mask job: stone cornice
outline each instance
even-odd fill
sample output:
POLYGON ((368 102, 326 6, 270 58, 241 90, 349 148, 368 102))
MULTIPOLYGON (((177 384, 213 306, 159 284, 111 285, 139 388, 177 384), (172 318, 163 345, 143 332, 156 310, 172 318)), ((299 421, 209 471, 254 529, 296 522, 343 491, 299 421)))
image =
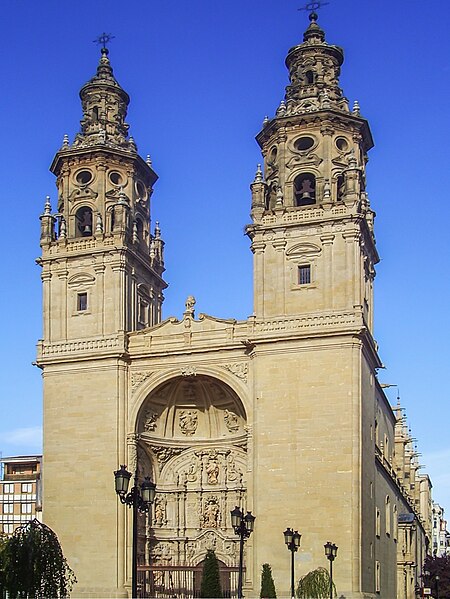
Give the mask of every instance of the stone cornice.
POLYGON ((40 266, 50 265, 54 264, 55 259, 76 259, 87 254, 91 258, 95 256, 106 255, 112 257, 119 255, 123 261, 123 267, 126 267, 126 257, 131 257, 142 265, 145 269, 149 271, 155 279, 159 281, 161 288, 165 289, 167 284, 156 270, 150 266, 148 257, 143 255, 132 247, 124 245, 112 235, 103 235, 100 237, 78 238, 71 240, 64 240, 52 242, 43 248, 43 253, 39 260, 40 266))
POLYGON ((38 352, 36 364, 41 368, 48 364, 51 364, 59 362, 92 360, 96 360, 100 358, 111 357, 123 358, 127 356, 127 334, 123 332, 111 335, 94 337, 85 339, 51 342, 47 342, 40 340, 37 347, 38 352))
POLYGON ((269 143, 274 135, 278 135, 280 130, 288 129, 292 127, 307 126, 311 124, 315 124, 319 121, 329 121, 335 126, 340 125, 347 129, 353 127, 355 131, 360 131, 363 137, 363 146, 365 151, 370 150, 374 144, 372 136, 367 120, 351 113, 346 113, 339 110, 325 109, 321 109, 306 113, 273 118, 256 137, 258 144, 262 147, 269 143))

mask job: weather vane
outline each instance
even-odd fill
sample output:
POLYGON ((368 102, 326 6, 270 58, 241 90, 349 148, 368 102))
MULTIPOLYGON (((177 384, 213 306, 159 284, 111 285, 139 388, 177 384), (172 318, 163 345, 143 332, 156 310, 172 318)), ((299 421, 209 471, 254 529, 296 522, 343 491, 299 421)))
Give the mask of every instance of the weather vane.
POLYGON ((320 0, 315 0, 317 1, 313 1, 306 3, 306 5, 298 9, 300 11, 304 10, 310 12, 310 14, 314 13, 317 10, 321 8, 325 5, 329 4, 329 2, 325 2, 320 0))
MULTIPOLYGON (((106 48, 108 43, 113 39, 116 37, 112 35, 104 32, 101 35, 96 38, 93 42, 98 44, 99 45, 101 44, 104 49, 106 48)), ((316 4, 318 3, 314 3, 312 4, 316 4)))

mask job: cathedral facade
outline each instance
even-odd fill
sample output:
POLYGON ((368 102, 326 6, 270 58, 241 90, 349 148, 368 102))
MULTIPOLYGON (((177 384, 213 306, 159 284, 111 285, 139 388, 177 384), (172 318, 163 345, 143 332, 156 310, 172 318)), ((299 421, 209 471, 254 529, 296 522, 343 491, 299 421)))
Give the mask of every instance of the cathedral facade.
MULTIPOLYGON (((328 567, 323 546, 329 539, 339 547, 334 577, 338 595, 348 598, 414 598, 425 550, 428 478, 419 479, 400 408, 394 413, 376 376, 381 364, 373 334, 373 285, 378 257, 374 234, 374 215, 366 191, 365 165, 374 141, 356 102, 351 108, 338 85, 343 49, 327 43, 313 12, 302 42, 288 51, 289 86, 274 118, 266 119, 257 139, 263 159, 251 185, 251 222, 246 228, 254 258, 254 314, 244 321, 195 314, 195 298, 188 297, 183 318, 161 319, 164 282, 164 245, 158 224, 151 228, 151 197, 157 177, 149 160, 140 158, 125 121, 129 97, 116 81, 105 47, 95 75, 81 90, 83 120, 73 144, 66 137, 51 166, 58 187, 56 214, 47 199, 41 222, 44 331, 37 353, 44 380, 44 521, 57 532, 68 560, 78 579, 74 597, 128 597, 131 572, 131 535, 129 514, 115 497, 112 472, 121 464, 156 483, 156 496, 151 517, 140 517, 138 560, 156 578, 166 572, 194 571, 202 562, 208 549, 214 549, 225 573, 238 566, 239 544, 231 524, 230 510, 237 506, 256 515, 255 530, 245 544, 245 596, 259 597, 261 564, 271 563, 279 596, 290 595, 289 559, 283 541, 283 528, 294 527, 302 534, 300 551, 296 555, 296 578, 319 566, 328 567)), ((187 585, 171 589, 176 596, 193 596, 187 585)), ((160 584, 160 597, 170 592, 160 584)))

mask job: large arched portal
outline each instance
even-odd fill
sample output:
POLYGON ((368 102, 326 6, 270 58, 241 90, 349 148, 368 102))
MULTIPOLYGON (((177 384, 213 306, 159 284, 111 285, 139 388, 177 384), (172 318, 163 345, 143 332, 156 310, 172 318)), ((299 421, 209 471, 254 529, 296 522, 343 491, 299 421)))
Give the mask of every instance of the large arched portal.
POLYGON ((146 562, 160 567, 194 567, 203 560, 208 549, 214 549, 218 558, 227 566, 236 566, 238 553, 237 539, 230 522, 230 511, 237 505, 243 507, 246 503, 247 445, 246 414, 242 403, 237 394, 225 383, 207 375, 175 377, 152 391, 141 405, 136 424, 136 431, 139 442, 139 461, 141 474, 151 474, 157 488, 152 517, 146 531, 146 562))

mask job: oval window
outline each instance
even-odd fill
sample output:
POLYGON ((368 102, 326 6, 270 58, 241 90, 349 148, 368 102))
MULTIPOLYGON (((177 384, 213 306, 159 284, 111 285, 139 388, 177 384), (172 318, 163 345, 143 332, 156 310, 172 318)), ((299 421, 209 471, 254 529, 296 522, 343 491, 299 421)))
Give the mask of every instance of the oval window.
POLYGON ((294 146, 297 150, 301 151, 305 151, 313 147, 315 142, 314 138, 307 136, 302 136, 294 142, 294 146))
POLYGON ((275 162, 275 161, 277 157, 277 147, 273 147, 270 151, 268 160, 270 164, 271 163, 275 162))
POLYGON ((109 174, 109 178, 112 184, 113 183, 115 185, 119 185, 122 183, 123 179, 120 173, 114 171, 109 174))
POLYGON ((82 185, 86 185, 87 184, 92 180, 93 176, 91 172, 87 170, 81 170, 76 174, 75 178, 78 184, 82 185))
POLYGON ((348 150, 349 146, 348 140, 343 137, 338 137, 335 141, 336 146, 338 149, 338 150, 343 152, 348 150))

